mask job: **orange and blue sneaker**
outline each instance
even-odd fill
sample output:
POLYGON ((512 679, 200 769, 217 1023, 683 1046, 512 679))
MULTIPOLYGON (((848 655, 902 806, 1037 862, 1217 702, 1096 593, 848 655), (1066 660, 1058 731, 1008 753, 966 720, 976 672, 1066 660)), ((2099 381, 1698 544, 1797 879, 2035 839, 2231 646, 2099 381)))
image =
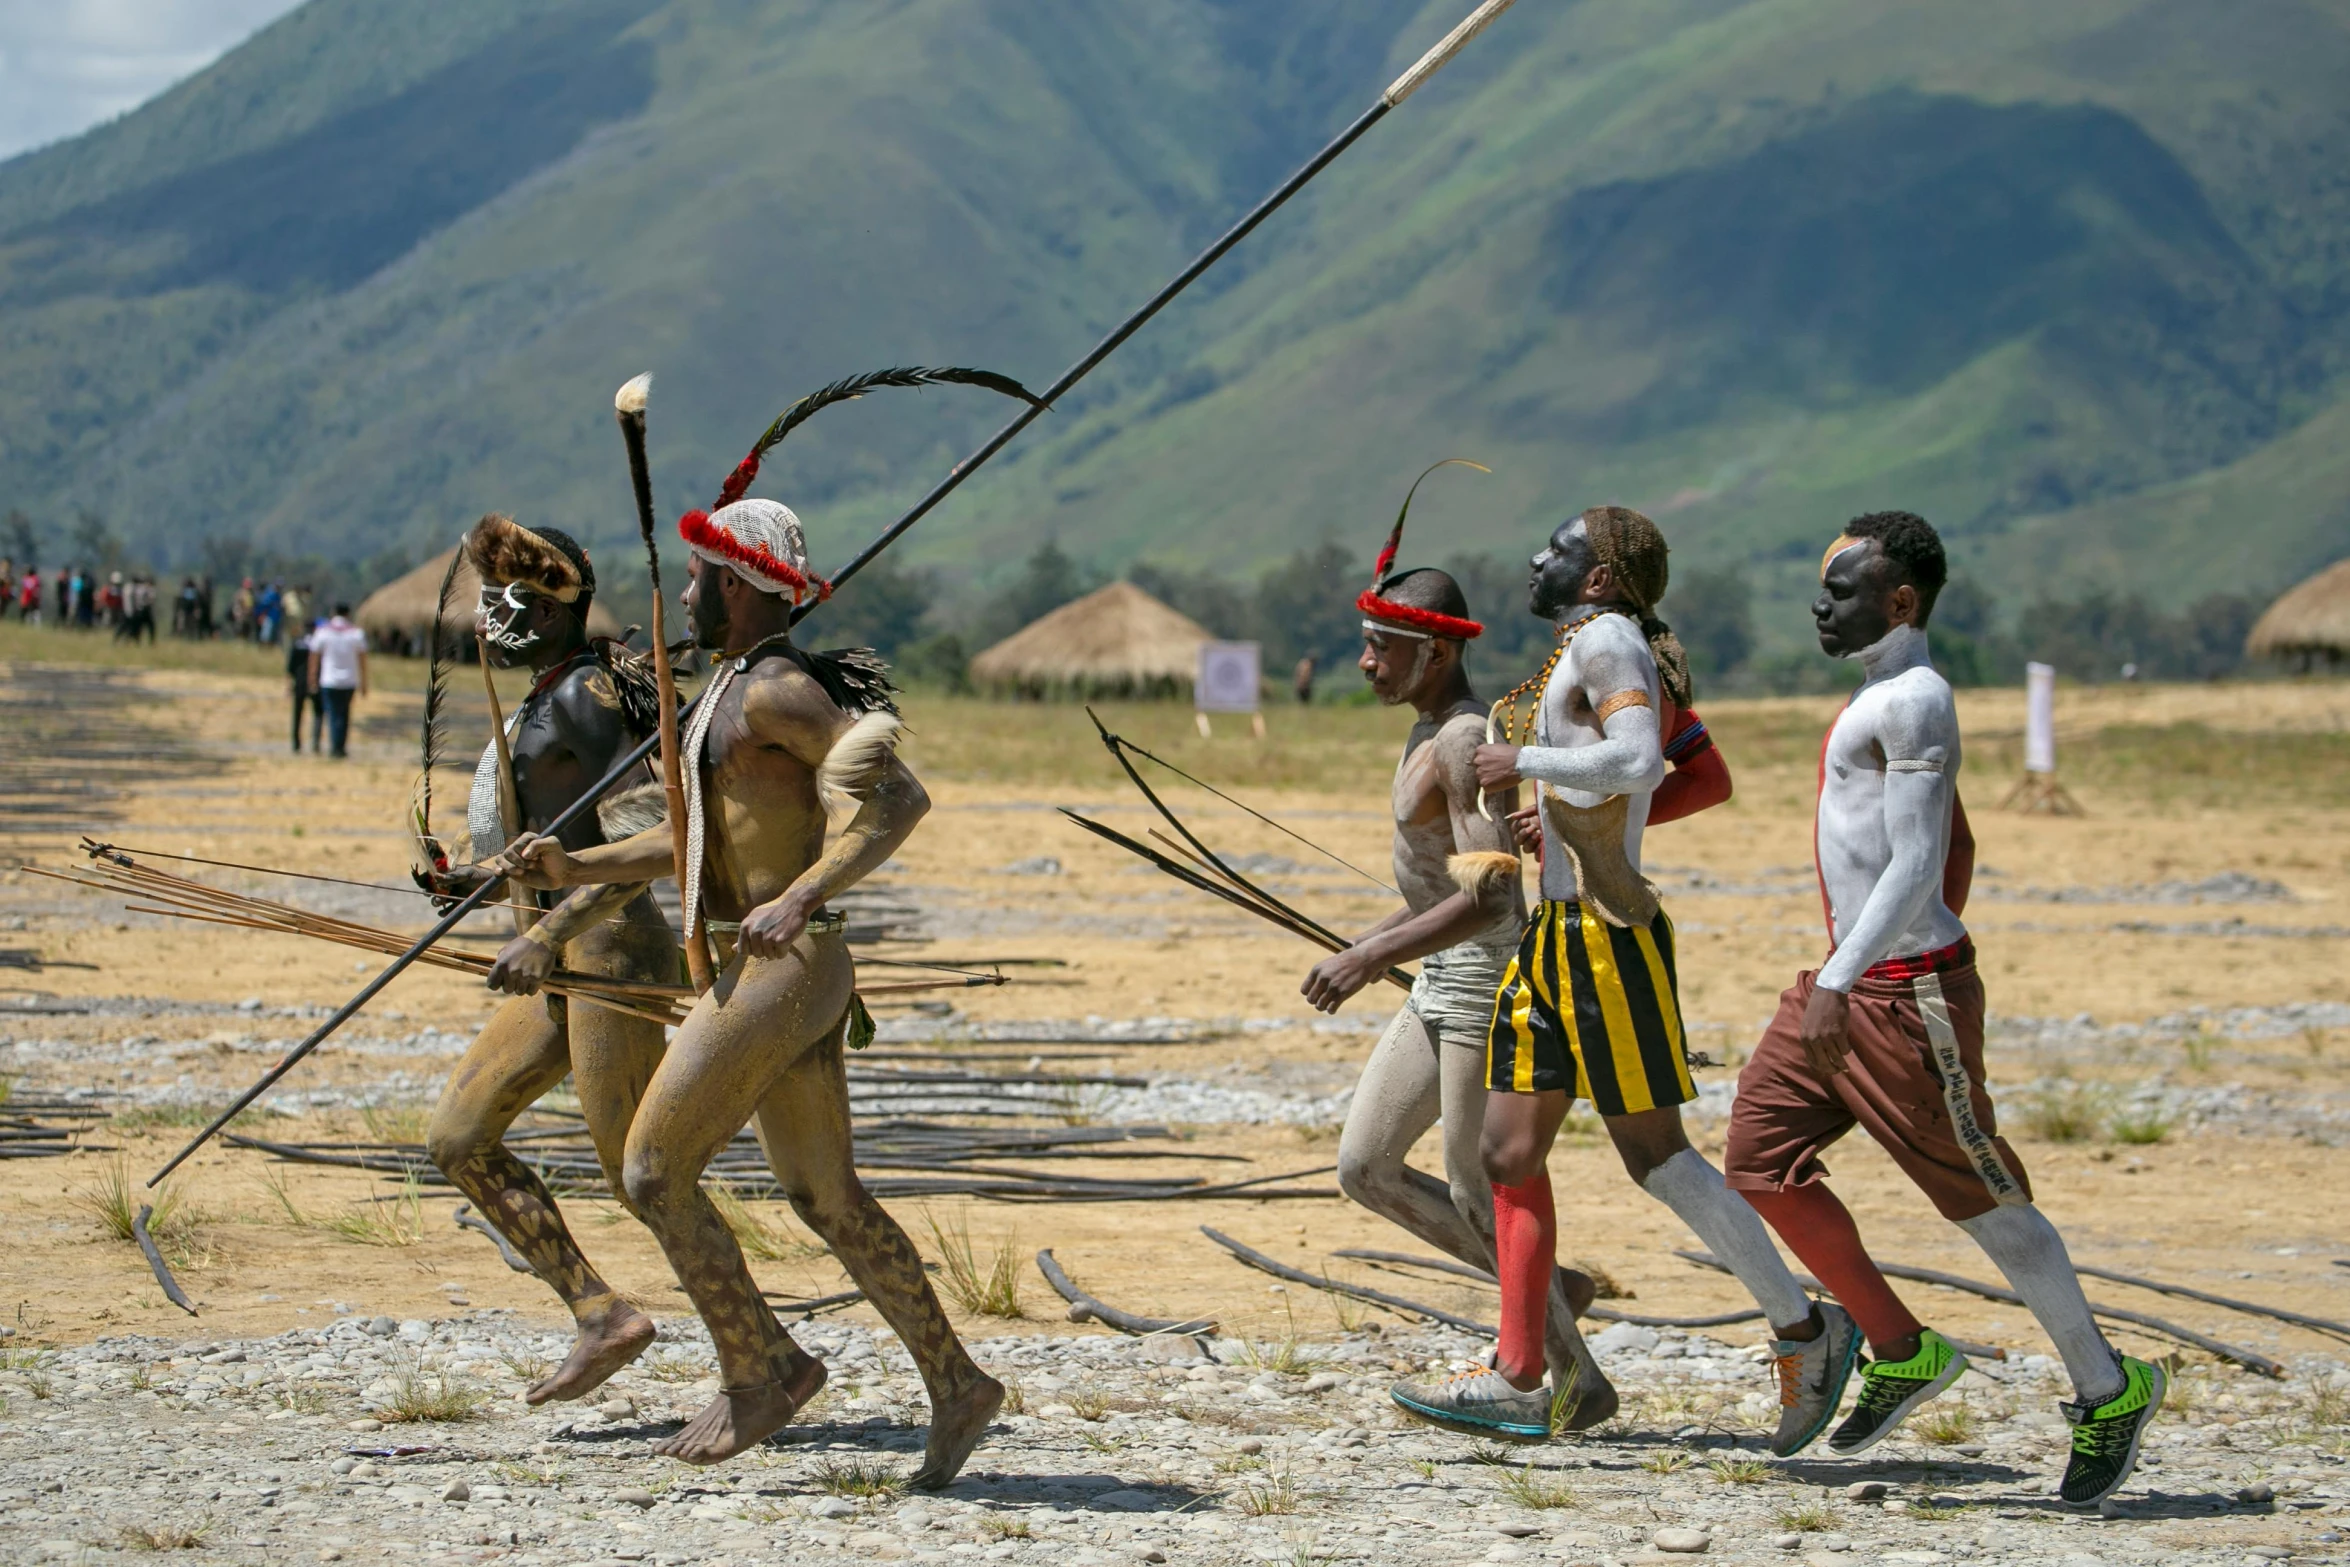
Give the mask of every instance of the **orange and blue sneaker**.
POLYGON ((1405 1412, 1433 1424, 1470 1435, 1520 1442, 1542 1442, 1550 1439, 1553 1399, 1546 1384, 1527 1391, 1515 1388, 1496 1370, 1480 1368, 1453 1376, 1431 1388, 1409 1383, 1396 1384, 1391 1390, 1391 1398, 1405 1412))
POLYGON ((1822 1301, 1813 1307, 1823 1326, 1820 1334, 1809 1340, 1775 1340, 1772 1350, 1780 1388, 1780 1419, 1770 1447, 1775 1456, 1788 1457, 1800 1452, 1819 1436, 1835 1416, 1860 1353, 1861 1333, 1849 1314, 1838 1305, 1822 1301))

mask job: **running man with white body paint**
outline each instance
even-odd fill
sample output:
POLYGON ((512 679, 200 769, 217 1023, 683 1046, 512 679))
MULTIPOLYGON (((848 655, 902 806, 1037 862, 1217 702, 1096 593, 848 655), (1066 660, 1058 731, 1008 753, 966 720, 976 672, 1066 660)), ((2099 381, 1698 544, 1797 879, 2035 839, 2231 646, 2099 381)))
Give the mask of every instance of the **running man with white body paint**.
MULTIPOLYGON (((2096 1325, 2058 1232, 2033 1204, 2027 1174, 1997 1130, 1983 1070, 1984 997, 1970 938, 1956 911, 1964 890, 1949 886, 1962 744, 1951 688, 1930 664, 1925 626, 1947 570, 1940 538, 1920 516, 1891 511, 1854 519, 1825 555, 1814 617, 1823 650, 1861 661, 1866 678, 1825 739, 1815 829, 1816 858, 1834 947, 1817 972, 1800 974, 1740 1077, 1726 1153, 1727 1177, 1859 1322, 1874 1354, 1852 1413, 1830 1439, 1831 1451, 1850 1456, 1873 1446, 1967 1369, 1954 1345, 1909 1313, 1864 1249, 1852 1216, 1824 1184, 1820 1152, 1858 1124, 1987 1253, 2054 1342, 2074 1383, 2077 1401, 2060 1406, 2075 1432, 2061 1496, 2091 1506, 2121 1487, 2167 1388, 2161 1368, 2117 1353, 2096 1325)), ((1781 1345, 1782 1363, 1842 1388, 1857 1346, 1781 1345)))
MULTIPOLYGON (((1684 654, 1654 611, 1668 584, 1666 543, 1650 519, 1622 507, 1598 507, 1566 521, 1532 562, 1531 611, 1562 626, 1561 645, 1541 683, 1533 746, 1485 744, 1474 755, 1479 784, 1490 793, 1537 780, 1542 834, 1542 901, 1502 979, 1489 1020, 1482 1160, 1493 1192, 1501 1317, 1496 1365, 1431 1387, 1398 1385, 1392 1395, 1405 1411, 1454 1430, 1533 1442, 1552 1434, 1554 1396, 1543 1384, 1543 1344, 1558 1239, 1546 1157, 1575 1097, 1590 1099, 1634 1181, 1673 1210, 1751 1292, 1782 1339, 1849 1340, 1853 1326, 1837 1307, 1814 1305, 1786 1267, 1754 1213, 1688 1143, 1678 1108, 1694 1098, 1680 1016, 1671 923, 1638 869, 1642 834, 1667 767, 1662 740, 1667 706, 1684 713, 1691 698, 1684 654)), ((1781 1441, 1829 1418, 1816 1405, 1825 1388, 1783 1393, 1781 1441)))
MULTIPOLYGON (((1474 754, 1484 737, 1487 708, 1471 688, 1465 664, 1468 642, 1482 634, 1455 579, 1438 569, 1391 571, 1393 539, 1371 588, 1357 598, 1365 644, 1357 664, 1383 705, 1413 707, 1417 714, 1390 787, 1395 828, 1391 866, 1404 901, 1384 919, 1308 972, 1300 992, 1319 1010, 1333 1013, 1399 963, 1424 959, 1411 992, 1375 1045, 1348 1108, 1338 1154, 1340 1186, 1347 1196, 1464 1264, 1494 1268, 1492 1196, 1479 1151, 1486 1102, 1484 1045, 1494 994, 1524 925, 1520 865, 1507 815, 1515 790, 1497 796, 1490 815, 1480 811, 1474 754), (1406 1162, 1415 1143, 1441 1121, 1445 1179, 1438 1180, 1406 1162)), ((1560 1268, 1552 1286, 1543 1353, 1556 1385, 1569 1389, 1562 1427, 1582 1431, 1614 1417, 1619 1400, 1574 1325, 1596 1294, 1588 1275, 1560 1268)))

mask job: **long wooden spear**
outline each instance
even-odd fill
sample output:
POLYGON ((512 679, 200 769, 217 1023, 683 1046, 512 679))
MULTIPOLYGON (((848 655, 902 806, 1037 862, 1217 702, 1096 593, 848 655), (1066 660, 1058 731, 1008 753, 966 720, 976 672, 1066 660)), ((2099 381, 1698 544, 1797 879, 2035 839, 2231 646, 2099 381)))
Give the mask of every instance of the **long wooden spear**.
MULTIPOLYGON (((652 653, 659 695, 658 734, 661 776, 672 837, 676 881, 682 895, 689 882, 690 825, 688 821, 676 705, 676 689, 665 630, 665 595, 661 583, 646 435, 647 404, 652 375, 645 373, 632 378, 615 393, 615 413, 624 437, 640 531, 647 556, 652 595, 651 618, 652 653)), ((693 931, 684 941, 689 976, 697 994, 707 992, 715 981, 715 966, 702 929, 688 910, 683 923, 693 931)))
MULTIPOLYGON (((830 579, 835 588, 857 574, 1184 290, 1345 151, 1383 117, 1422 86, 1515 1, 1485 0, 1475 10, 1397 79, 1347 127, 1214 242, 1140 308, 1126 318, 1021 411, 830 579)), ((792 610, 793 625, 814 611, 819 600, 811 599, 792 610)))
MULTIPOLYGON (((1396 80, 1365 111, 1070 368, 1030 405, 1003 427, 830 579, 837 585, 854 576, 1014 438, 1048 405, 1089 373, 1203 273, 1428 80, 1515 1, 1486 0, 1396 80)), ((159 1182, 281 1078, 489 896, 496 883, 485 883, 457 903, 436 925, 349 1000, 201 1132, 148 1182, 159 1182)), ((658 735, 643 741, 546 828, 551 837, 598 801, 659 745, 658 735)), ((814 598, 793 610, 794 625, 815 609, 814 598)))

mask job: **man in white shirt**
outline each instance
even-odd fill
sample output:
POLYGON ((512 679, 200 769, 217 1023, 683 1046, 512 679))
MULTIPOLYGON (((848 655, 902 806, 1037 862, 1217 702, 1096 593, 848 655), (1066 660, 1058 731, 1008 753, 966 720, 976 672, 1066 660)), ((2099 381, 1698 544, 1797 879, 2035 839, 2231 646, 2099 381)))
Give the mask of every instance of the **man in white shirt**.
POLYGON ((324 709, 328 723, 331 754, 336 759, 345 758, 353 696, 368 693, 368 665, 365 634, 349 620, 350 606, 346 603, 336 603, 332 616, 311 635, 310 683, 324 709))

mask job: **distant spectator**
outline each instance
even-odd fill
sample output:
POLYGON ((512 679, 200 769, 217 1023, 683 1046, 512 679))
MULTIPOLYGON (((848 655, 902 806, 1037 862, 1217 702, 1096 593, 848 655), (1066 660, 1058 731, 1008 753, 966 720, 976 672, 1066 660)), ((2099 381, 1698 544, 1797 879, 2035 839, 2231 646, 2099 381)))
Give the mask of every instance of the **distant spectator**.
POLYGON ((210 575, 206 573, 198 578, 195 636, 209 641, 216 633, 214 609, 215 586, 210 575))
POLYGON ((95 625, 97 586, 94 573, 76 566, 73 587, 73 603, 72 616, 74 625, 81 629, 90 629, 95 625))
POLYGON ((319 749, 319 726, 323 722, 324 704, 311 684, 311 672, 315 631, 296 624, 288 627, 286 668, 292 701, 291 726, 291 748, 296 755, 301 752, 305 708, 313 709, 312 746, 314 752, 319 749))
POLYGON ((172 626, 174 637, 191 638, 197 635, 196 586, 193 578, 184 578, 173 605, 172 626))
POLYGON ((143 574, 133 576, 122 590, 123 603, 122 620, 116 631, 117 639, 135 643, 143 639, 150 643, 156 640, 155 604, 156 592, 153 582, 143 574))
POLYGON ((311 595, 307 587, 298 586, 284 590, 280 610, 282 627, 289 628, 285 634, 295 636, 306 635, 311 628, 310 603, 311 595))
POLYGON ((345 758, 353 697, 368 694, 368 665, 365 634, 350 621, 350 605, 337 602, 331 617, 312 633, 308 681, 325 708, 332 758, 345 758))
POLYGON ((15 602, 15 588, 18 576, 14 559, 0 556, 0 620, 4 620, 7 611, 15 602))
POLYGON ((27 565, 18 588, 18 603, 21 618, 29 624, 39 624, 42 618, 41 603, 41 580, 37 566, 27 565))
POLYGON ((269 646, 277 642, 283 616, 284 602, 282 590, 279 584, 272 582, 263 588, 256 600, 257 640, 269 646))
POLYGON ((1296 701, 1302 705, 1311 703, 1314 683, 1318 668, 1318 661, 1315 655, 1309 654, 1299 660, 1293 673, 1293 689, 1296 701))
POLYGON ((114 571, 99 588, 98 610, 106 627, 119 631, 128 612, 125 578, 120 571, 114 571))
POLYGON ((243 640, 253 636, 253 620, 256 594, 252 578, 242 579, 230 602, 228 613, 229 633, 234 639, 243 640))

